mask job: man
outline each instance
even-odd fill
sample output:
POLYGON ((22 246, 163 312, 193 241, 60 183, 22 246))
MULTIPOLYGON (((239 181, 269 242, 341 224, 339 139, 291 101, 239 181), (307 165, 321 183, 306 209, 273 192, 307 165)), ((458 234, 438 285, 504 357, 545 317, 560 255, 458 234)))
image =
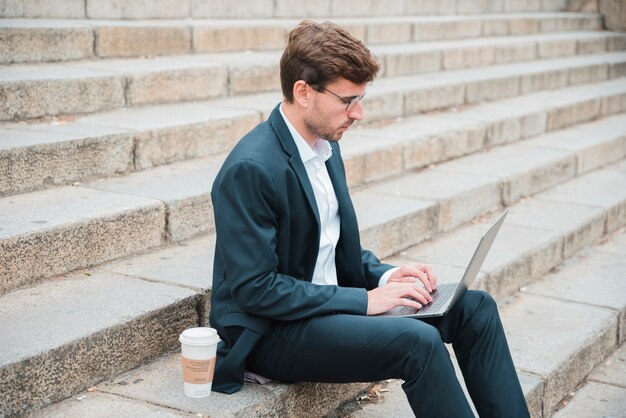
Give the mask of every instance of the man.
POLYGON ((280 64, 284 101, 275 108, 268 120, 251 131, 234 147, 214 182, 212 193, 217 235, 210 321, 221 337, 213 389, 231 394, 242 386, 245 369, 279 381, 353 382, 400 378, 413 411, 418 416, 472 416, 443 341, 452 343, 473 401, 482 416, 529 416, 493 299, 484 292, 468 291, 443 318, 424 320, 375 316, 401 304, 418 308, 432 300, 430 293, 438 287, 436 277, 428 266, 412 265, 397 268, 380 262, 372 253, 361 248, 356 217, 348 192, 338 141, 353 122, 364 118, 361 100, 379 70, 379 62, 362 43, 333 23, 317 24, 306 20, 292 31, 280 64))

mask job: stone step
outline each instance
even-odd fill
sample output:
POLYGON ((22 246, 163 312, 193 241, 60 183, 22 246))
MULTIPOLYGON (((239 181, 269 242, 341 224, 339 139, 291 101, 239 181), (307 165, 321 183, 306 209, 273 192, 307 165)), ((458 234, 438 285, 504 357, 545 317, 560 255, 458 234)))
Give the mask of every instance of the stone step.
POLYGON ((0 294, 16 287, 27 285, 42 278, 46 278, 160 246, 164 243, 166 216, 164 203, 156 200, 71 186, 0 199, 0 217, 3 221, 0 231, 0 294))
MULTIPOLYGON (((626 288, 623 277, 626 272, 626 230, 621 229, 606 241, 564 262, 552 273, 501 303, 501 315, 515 364, 533 417, 550 417, 558 402, 565 397, 597 366, 620 345, 622 363, 614 366, 623 370, 624 334, 617 338, 618 332, 622 331, 626 310, 626 288)), ((554 416, 601 416, 603 411, 623 412, 624 400, 616 395, 624 392, 606 384, 623 385, 624 379, 613 372, 612 361, 592 373, 588 379, 602 382, 604 402, 598 402, 599 388, 592 384, 580 391, 581 401, 576 402, 577 392, 573 402, 554 416), (572 412, 581 410, 595 412, 579 415, 572 412), (596 400, 595 411, 586 402, 596 400)), ((394 417, 413 416, 400 385, 401 381, 393 380, 386 389, 390 390, 372 403, 362 407, 352 404, 353 411, 340 415, 355 418, 394 417)))
POLYGON ((595 251, 583 253, 565 263, 549 280, 537 282, 527 287, 517 298, 522 300, 537 301, 537 305, 548 303, 552 305, 552 309, 536 310, 532 309, 524 310, 514 304, 505 310, 505 327, 511 334, 509 338, 516 348, 512 350, 519 368, 540 376, 544 381, 544 395, 543 408, 545 416, 551 413, 560 401, 566 396, 597 366, 624 341, 624 320, 626 316, 626 295, 623 277, 626 270, 625 232, 623 228, 614 240, 609 241, 609 246, 616 247, 612 250, 601 244, 595 251), (567 331, 567 338, 560 338, 558 344, 550 344, 550 347, 521 347, 524 342, 546 339, 555 328, 567 331), (576 341, 584 339, 586 343, 581 349, 575 350, 576 341), (530 323, 537 324, 539 329, 534 330, 526 325, 530 323), (541 317, 550 318, 550 321, 540 321, 541 317), (565 308, 559 309, 559 304, 565 308))
MULTIPOLYGON (((0 124, 0 173, 0 196, 26 192, 60 184, 65 184, 140 170, 181 160, 215 155, 228 151, 241 136, 268 115, 280 98, 278 92, 200 103, 192 103, 127 109, 80 118, 35 124, 0 124)), ((358 185, 399 173, 404 170, 423 166, 469 152, 487 141, 495 144, 542 132, 572 123, 622 111, 619 99, 624 93, 623 82, 618 79, 607 83, 562 90, 569 99, 560 98, 560 92, 528 96, 503 102, 508 106, 482 104, 468 114, 468 120, 459 119, 461 112, 454 108, 436 117, 424 116, 407 120, 408 130, 392 126, 379 130, 365 129, 346 134, 344 151, 351 185, 358 185), (585 108, 585 104, 596 99, 603 101, 599 108, 594 104, 585 108), (377 159, 386 158, 377 167, 372 151, 378 151, 377 159), (504 140, 503 135, 516 135, 504 140), (431 152, 423 148, 433 146, 431 152)), ((420 76, 381 79, 370 89, 366 102, 367 120, 378 121, 412 115, 418 113, 544 90, 626 76, 626 53, 612 53, 505 65, 484 69, 467 69, 420 76)))
POLYGON ((208 103, 195 103, 123 110, 82 119, 30 125, 3 125, 1 132, 0 184, 0 195, 30 191, 53 185, 69 184, 73 182, 119 174, 188 159, 214 155, 228 151, 247 132, 260 122, 260 115, 256 111, 214 106, 208 103))
MULTIPOLYGON (((549 291, 538 288, 545 282, 539 279, 502 308, 503 317, 514 357, 521 372, 524 388, 536 410, 562 392, 566 393, 570 384, 579 374, 578 368, 585 358, 596 365, 616 342, 618 313, 626 312, 626 303, 621 296, 623 287, 623 239, 626 235, 623 231, 619 235, 603 245, 602 253, 619 252, 616 269, 611 263, 601 268, 601 277, 592 263, 584 272, 591 279, 602 279, 608 283, 607 289, 600 290, 590 303, 595 304, 602 294, 613 295, 610 310, 562 300, 551 301, 549 291), (556 317, 560 327, 550 328, 555 347, 544 353, 546 344, 536 344, 546 338, 547 321, 534 328, 528 327, 528 322, 537 323, 537 315, 556 317), (552 306, 562 307, 561 315, 553 312, 552 306), (590 327, 578 328, 581 323, 590 327), (555 334, 554 329, 563 331, 555 334)), ((287 385, 274 383, 266 386, 247 384, 242 392, 232 396, 213 393, 209 401, 188 399, 182 394, 179 355, 173 354, 99 384, 97 378, 82 383, 82 388, 98 383, 98 392, 86 392, 41 412, 46 416, 66 415, 72 411, 91 411, 90 416, 102 409, 102 403, 107 402, 123 416, 136 409, 149 408, 174 414, 201 414, 211 416, 323 416, 330 413, 341 403, 353 397, 368 386, 363 384, 347 385, 333 385, 304 383, 287 385)), ((205 295, 210 292, 211 244, 208 238, 189 241, 185 246, 178 246, 137 257, 108 264, 89 271, 91 276, 81 278, 84 284, 101 275, 126 275, 128 281, 135 283, 139 277, 147 287, 156 285, 190 289, 205 295)), ((597 194, 621 194, 622 207, 626 201, 623 184, 626 165, 623 161, 618 164, 588 174, 558 187, 567 188, 576 181, 585 183, 590 191, 597 190, 597 194), (621 175, 621 188, 606 189, 607 177, 615 177, 617 172, 621 175)), ((519 239, 523 219, 538 220, 535 211, 523 202, 512 206, 510 216, 487 262, 494 256, 500 257, 513 242, 519 239)), ((12 317, 19 317, 22 311, 29 311, 28 317, 37 315, 44 305, 30 296, 30 303, 21 299, 12 304, 6 323, 21 323, 12 317)), ((569 222, 562 221, 557 234, 562 241, 579 227, 581 219, 577 216, 569 222)), ((9 329, 22 335, 11 336, 10 340, 22 341, 38 334, 15 325, 9 329)), ((513 267, 527 262, 525 253, 512 252, 504 264, 513 267)), ((537 236, 549 232, 540 222, 522 231, 537 236)), ((442 281, 455 280, 448 276, 458 265, 445 269, 435 265, 442 281)), ((560 209, 562 213, 572 213, 588 206, 571 203, 560 209)), ((460 241, 467 242, 462 236, 469 227, 464 227, 445 235, 455 235, 460 241)), ((475 232, 483 233, 488 225, 483 219, 479 225, 469 225, 475 232)), ((540 251, 544 243, 528 239, 528 245, 535 251, 540 251)), ((26 408, 39 400, 35 395, 20 404, 26 408)), ((439 257, 447 257, 451 248, 438 247, 439 257)), ((68 286, 78 279, 73 277, 56 283, 68 286)), ((5 298, 27 295, 26 290, 8 294, 5 298)), ((548 269, 558 266, 562 258, 553 258, 548 269)), ((63 397, 49 395, 48 402, 53 402, 63 397)), ((474 234, 471 246, 475 246, 479 234, 474 234)), ((181 323, 179 328, 171 327, 173 333, 184 329, 181 323)), ((107 356, 104 352, 97 350, 96 356, 107 356)), ((56 373, 64 373, 65 368, 56 368, 56 373)), ((38 293, 39 286, 27 291, 38 293)), ((561 273, 569 280, 571 273, 561 273)), ((117 314, 108 309, 109 317, 117 314)), ((19 368, 23 361, 11 366, 19 368)), ((198 301, 189 301, 196 308, 198 301)), ((583 254, 581 259, 586 260, 590 257, 583 254)), ((593 223, 593 215, 586 220, 593 223)), ((63 306, 72 306, 67 300, 63 306)), ((561 300, 570 296, 559 295, 561 300)), ((576 263, 571 269, 578 271, 576 263)), ((578 279, 583 283, 587 276, 578 279)))
MULTIPOLYGON (((10 227, 1 229, 3 292, 47 277, 96 264, 159 245, 166 239, 177 241, 211 230, 210 183, 220 163, 219 159, 187 162, 138 173, 125 177, 103 180, 81 187, 66 187, 0 199, 0 213, 10 227), (115 236, 125 236, 122 240, 110 239, 115 236), (29 258, 21 256, 28 253, 37 255, 29 258)), ((387 255, 427 238, 440 230, 446 230, 502 203, 509 204, 523 197, 623 156, 624 116, 616 116, 581 127, 546 135, 539 139, 492 150, 492 155, 499 159, 485 165, 482 160, 484 154, 473 155, 441 165, 445 170, 464 174, 419 173, 453 185, 447 195, 439 191, 443 204, 426 199, 431 190, 424 191, 417 197, 393 196, 387 199, 380 198, 395 186, 393 180, 384 186, 374 185, 355 194, 356 206, 366 208, 362 215, 363 241, 380 254, 387 255), (455 192, 467 197, 475 192, 485 193, 490 191, 495 192, 479 203, 477 211, 465 211, 475 203, 454 200, 455 192), (375 202, 390 200, 398 201, 398 211, 390 212, 371 203, 372 198, 375 202), (407 236, 405 227, 410 224, 421 233, 407 236), (470 186, 471 193, 457 188, 454 182, 470 186), (467 172, 482 177, 468 182, 467 172), (526 159, 519 160, 519 155, 527 155, 526 159)), ((359 151, 374 158, 378 155, 374 148, 359 151)), ((451 138, 459 144, 471 134, 461 133, 460 139, 451 138)), ((441 145, 423 136, 417 138, 425 138, 436 149, 441 145)), ((448 121, 444 129, 459 129, 448 121)), ((588 101, 579 91, 574 95, 588 101)), ((490 130, 483 127, 480 131, 484 134, 490 130)), ((354 154, 347 161, 360 158, 354 154)))
POLYGON ((355 186, 394 176, 413 169, 422 168, 494 146, 516 141, 592 120, 602 116, 623 112, 626 85, 620 78, 612 81, 545 92, 536 93, 474 106, 461 110, 453 108, 449 112, 405 118, 385 127, 356 129, 347 133, 342 141, 343 153, 348 173, 349 184, 355 186))
MULTIPOLYGON (((576 177, 544 191, 522 199, 514 205, 500 234, 497 244, 486 261, 475 284, 477 288, 486 290, 498 297, 511 293, 548 273, 553 267, 582 249, 597 242, 601 237, 622 227, 626 222, 626 177, 623 172, 626 167, 623 161, 619 164, 576 177)), ((450 275, 444 274, 442 281, 458 281, 463 269, 471 258, 475 245, 491 218, 475 219, 472 224, 455 229, 453 233, 438 236, 431 240, 403 250, 390 262, 399 265, 417 261, 432 264, 450 275)), ((488 187, 476 187, 467 189, 465 199, 459 197, 458 206, 471 208, 477 202, 491 198, 492 202, 483 203, 485 207, 497 208, 498 202, 493 202, 493 192, 488 193, 488 187)), ((419 189, 434 189, 432 185, 420 186, 421 182, 410 187, 416 191, 405 191, 402 195, 424 195, 419 189)), ((456 202, 452 199, 447 200, 440 201, 440 214, 446 215, 451 212, 446 209, 456 202)), ((501 163, 490 159, 483 162, 487 170, 492 170, 501 163)), ((479 174, 474 170, 449 172, 467 176, 479 174)), ((399 180, 395 185, 390 184, 387 189, 390 194, 402 184, 399 180)), ((534 169, 534 175, 538 177, 544 174, 541 169, 534 169)), ((446 167, 436 168, 447 174, 446 167)), ((477 217, 487 213, 485 208, 477 217)), ((520 154, 520 158, 526 158, 527 154, 520 154)))
MULTIPOLYGON (((251 52, 213 54, 145 59, 121 59, 47 64, 13 65, 0 68, 0 93, 6 98, 0 105, 0 120, 20 120, 62 115, 74 115, 142 105, 216 98, 279 90, 280 86, 278 66, 280 52, 251 52)), ((383 64, 382 77, 393 77, 533 60, 607 52, 626 49, 626 34, 594 31, 535 35, 493 37, 451 41, 438 41, 387 45, 371 47, 383 64)))
POLYGON ((626 344, 621 343, 621 347, 599 367, 591 373, 582 388, 578 388, 566 399, 559 405, 560 409, 552 416, 555 418, 601 416, 618 416, 626 410, 626 344))
MULTIPOLYGON (((364 240, 379 253, 387 253, 399 247, 384 249, 380 242, 389 242, 395 234, 400 246, 405 245, 408 238, 388 225, 376 227, 386 238, 367 230, 368 222, 375 226, 382 220, 380 212, 385 212, 371 202, 381 201, 379 193, 392 195, 388 199, 412 197, 421 202, 397 204, 407 213, 424 210, 430 215, 432 199, 437 200, 439 205, 435 231, 430 231, 430 222, 424 221, 424 235, 413 239, 423 239, 436 231, 449 230, 501 204, 507 205, 573 177, 622 159, 626 154, 626 115, 618 115, 589 123, 545 134, 537 138, 452 161, 415 174, 406 174, 402 178, 372 185, 355 193, 355 204, 372 212, 372 216, 362 213, 361 226, 365 227, 364 240), (416 189, 410 185, 414 183, 421 185, 416 189)), ((174 164, 121 177, 89 183, 84 186, 110 192, 129 194, 162 201, 167 207, 167 236, 176 242, 213 229, 210 196, 211 183, 221 164, 223 157, 174 164)), ((343 147, 348 170, 354 166, 354 158, 376 159, 379 151, 366 148, 358 148, 359 142, 352 142, 343 147)), ((371 166, 366 171, 379 169, 387 164, 395 164, 391 158, 384 158, 377 166, 371 166)), ((462 147, 463 134, 450 140, 462 147)), ((454 131, 458 127, 449 121, 445 127, 454 131)), ((388 218, 395 219, 399 213, 387 213, 388 218)), ((385 137, 377 139, 386 144, 385 137)))
MULTIPOLYGON (((221 162, 220 158, 175 164, 118 178, 106 179, 79 187, 67 187, 0 198, 0 211, 10 228, 3 228, 0 242, 4 281, 1 288, 3 292, 41 279, 135 253, 168 240, 179 241, 213 229, 209 193, 212 179, 221 162), (114 233, 128 238, 120 240, 111 239, 114 233), (90 245, 85 245, 81 239, 85 234, 90 245), (24 258, 22 254, 37 254, 24 258)), ((502 203, 506 205, 579 174, 624 156, 624 116, 616 116, 575 129, 556 132, 528 143, 514 144, 490 151, 491 164, 483 164, 484 154, 473 155, 442 165, 444 171, 464 173, 460 175, 421 173, 417 176, 429 174, 439 181, 467 185, 491 194, 489 199, 478 202, 476 211, 457 210, 453 206, 470 207, 469 201, 453 202, 458 186, 442 196, 447 200, 443 210, 438 202, 428 199, 428 190, 417 196, 383 196, 397 187, 393 181, 369 187, 356 193, 354 199, 361 216, 364 244, 384 257, 430 237, 438 231, 450 229, 502 203), (472 182, 465 181, 468 172, 484 177, 472 182), (397 210, 385 210, 392 200, 397 210), (581 132, 590 135, 577 140, 581 132), (407 235, 406 230, 421 232, 407 235)), ((461 122, 437 121, 455 134, 439 136, 445 141, 453 141, 457 149, 465 142, 480 145, 463 147, 470 154, 484 149, 490 124, 478 124, 463 112, 455 120, 461 122), (482 136, 477 141, 476 129, 482 136)), ((379 161, 377 149, 363 147, 360 139, 354 146, 349 140, 345 146, 348 172, 359 171, 354 161, 364 160, 384 166, 396 163, 388 156, 379 161)), ((395 127, 413 133, 408 139, 398 135, 396 140, 403 146, 416 147, 410 143, 427 140, 428 146, 419 145, 431 155, 442 146, 429 136, 409 128, 416 122, 410 120, 395 127)), ((602 89, 594 84, 593 90, 570 90, 558 94, 559 102, 569 94, 578 102, 593 100, 600 106, 597 94, 602 89)), ((370 131, 370 138, 388 146, 385 136, 370 131)), ((604 84, 614 95, 618 86, 626 90, 626 84, 604 84)), ((462 155, 456 150, 428 164, 462 155)), ((548 110, 555 106, 547 98, 558 96, 552 93, 542 101, 548 110)), ((515 141, 523 136, 509 137, 501 135, 502 142, 515 141)), ((521 106, 503 106, 521 115, 521 106)), ((584 113, 583 120, 599 117, 599 112, 591 115, 584 113)), ((400 160, 405 152, 392 148, 400 160)), ((542 133, 545 128, 526 135, 542 133)), ((535 99, 533 113, 538 111, 535 99)), ((397 181, 406 183, 406 177, 397 181)))
POLYGON ((158 357, 176 346, 179 331, 197 325, 201 297, 192 289, 176 286, 170 286, 117 274, 101 272, 91 273, 85 272, 30 288, 16 291, 0 297, 0 321, 3 337, 0 341, 0 378, 3 388, 1 410, 3 416, 21 415, 72 395, 100 380, 132 368, 151 358, 158 357))
MULTIPOLYGON (((398 213, 390 212, 386 214, 392 223, 380 226, 382 208, 371 202, 384 201, 375 194, 399 194, 403 197, 416 197, 427 201, 398 204, 409 215, 424 208, 423 235, 413 237, 420 240, 439 230, 449 230, 502 203, 507 205, 572 177, 595 169, 605 164, 617 161, 626 156, 626 116, 619 115, 558 131, 503 148, 495 148, 487 154, 481 153, 465 157, 413 175, 406 175, 398 180, 387 181, 381 185, 376 184, 355 194, 355 202, 358 208, 360 201, 372 214, 371 219, 362 212, 361 227, 371 222, 373 231, 364 231, 364 241, 378 252, 386 254, 406 246, 408 237, 400 232, 404 227, 398 213), (433 198, 439 199, 438 218, 434 232, 430 220, 433 198), (409 193, 400 193, 413 183, 423 185, 409 193), (396 240, 396 244, 387 249, 380 244, 396 240), (494 160, 487 165, 483 161, 486 157, 494 160)), ((116 193, 129 194, 163 202, 166 207, 166 236, 171 240, 177 242, 202 233, 214 231, 210 193, 211 183, 223 161, 221 157, 177 163, 124 176, 87 183, 85 187, 116 193)), ((353 160, 360 159, 376 162, 379 152, 368 148, 359 148, 360 142, 352 142, 343 147, 349 171, 355 166, 353 160)), ((459 125, 449 122, 444 128, 461 134, 450 139, 460 147, 466 134, 459 130, 459 125)), ((373 167, 372 162, 366 171, 382 169, 385 165, 396 164, 389 155, 373 167)), ((379 142, 386 144, 382 137, 379 142)), ((402 159, 400 154, 394 159, 402 159)))
POLYGON ((483 67, 505 63, 529 61, 536 59, 561 57, 626 49, 626 35, 616 32, 580 32, 511 36, 498 36, 464 40, 422 42, 411 44, 399 44, 372 46, 371 49, 383 63, 383 75, 387 77, 478 67, 483 67))
POLYGON ((522 2, 515 0, 390 0, 383 3, 375 0, 322 0, 314 4, 289 0, 258 0, 251 2, 244 0, 144 0, 127 3, 119 0, 102 1, 98 0, 10 0, 1 4, 0 17, 57 18, 128 19, 166 19, 191 17, 198 18, 297 18, 365 16, 393 16, 429 14, 452 14, 557 11, 567 10, 567 0, 534 0, 522 2))
MULTIPOLYGON (((541 143, 513 145, 457 160, 423 172, 380 184, 354 194, 354 200, 362 231, 362 243, 365 248, 371 248, 382 257, 389 256, 413 243, 417 244, 441 232, 450 230, 491 210, 516 203, 519 198, 532 195, 581 174, 574 167, 576 158, 571 151, 550 149, 550 137, 541 143), (517 194, 512 200, 507 196, 509 189, 515 189, 517 194)), ((623 200, 626 196, 621 190, 626 184, 623 173, 612 172, 601 177, 606 181, 605 191, 613 193, 610 200, 598 201, 593 208, 584 207, 573 209, 571 217, 577 221, 575 232, 566 236, 563 242, 552 240, 565 230, 571 230, 571 222, 559 223, 560 211, 569 206, 558 198, 545 202, 539 198, 524 202, 521 211, 534 213, 550 220, 552 224, 544 227, 547 233, 534 236, 535 240, 543 239, 551 252, 541 255, 568 258, 575 252, 595 241, 604 234, 622 225, 625 219, 623 200)), ((486 264, 492 268, 482 280, 484 288, 496 295, 508 293, 517 286, 510 270, 501 268, 510 253, 505 250, 495 264, 486 264)), ((503 235, 525 234, 526 228, 533 228, 533 221, 521 215, 519 219, 513 210, 507 223, 512 229, 504 228, 503 235)), ((614 133, 606 143, 597 145, 623 155, 626 136, 622 133, 614 133)), ((469 228, 464 241, 457 237, 450 239, 460 243, 472 251, 471 241, 478 242, 477 227, 469 228)), ((419 260, 423 255, 423 247, 405 249, 406 257, 419 260)), ((512 240, 509 252, 527 249, 525 240, 512 240)), ((427 244, 428 248, 439 245, 456 248, 458 244, 436 241, 427 244)), ((457 261, 456 266, 465 266, 470 257, 472 253, 460 255, 462 262, 457 261)), ((593 153, 591 146, 582 153, 593 153)), ((536 262, 538 271, 545 267, 536 262)), ((525 236, 533 237, 533 230, 525 236)))
MULTIPOLYGON (((173 54, 229 52, 248 50, 284 50, 288 31, 299 23, 297 19, 269 19, 211 19, 142 21, 75 20, 10 19, 0 21, 0 43, 8 46, 0 52, 0 64, 120 57, 141 57, 149 55, 169 55, 173 54)), ((555 32, 602 30, 602 18, 598 14, 586 13, 542 13, 522 13, 452 16, 409 16, 350 18, 338 18, 333 21, 349 30, 368 45, 451 39, 473 38, 485 36, 524 35, 555 32)))

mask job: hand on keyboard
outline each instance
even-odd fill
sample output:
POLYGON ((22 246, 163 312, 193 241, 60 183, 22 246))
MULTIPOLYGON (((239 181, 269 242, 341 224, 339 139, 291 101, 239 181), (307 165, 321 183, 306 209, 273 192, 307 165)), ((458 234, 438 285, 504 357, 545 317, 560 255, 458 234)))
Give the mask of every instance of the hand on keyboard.
POLYGON ((416 283, 406 283, 392 282, 367 292, 368 298, 368 302, 367 315, 375 315, 385 312, 397 306, 406 306, 411 308, 418 309, 432 301, 432 297, 428 291, 424 289, 416 283))
POLYGON ((437 287, 437 278, 430 267, 430 266, 418 264, 410 264, 398 268, 388 279, 387 283, 395 282, 402 283, 414 283, 416 282, 420 284, 431 294, 437 287))

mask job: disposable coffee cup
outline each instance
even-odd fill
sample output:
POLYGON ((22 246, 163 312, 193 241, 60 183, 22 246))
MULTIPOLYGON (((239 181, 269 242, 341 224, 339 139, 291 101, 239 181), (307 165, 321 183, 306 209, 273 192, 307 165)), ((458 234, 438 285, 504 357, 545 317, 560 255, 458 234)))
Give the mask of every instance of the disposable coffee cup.
POLYGON ((181 343, 181 356, 183 372, 184 392, 186 396, 194 398, 200 398, 210 396, 216 360, 216 353, 217 345, 220 340, 215 329, 207 327, 188 328, 180 335, 179 340, 181 343))

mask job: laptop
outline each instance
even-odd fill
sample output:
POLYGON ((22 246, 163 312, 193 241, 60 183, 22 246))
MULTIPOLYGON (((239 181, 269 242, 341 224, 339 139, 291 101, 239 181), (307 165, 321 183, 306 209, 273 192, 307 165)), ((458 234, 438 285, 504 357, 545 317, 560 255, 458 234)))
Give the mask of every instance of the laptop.
POLYGON ((460 283, 451 283, 439 285, 436 291, 431 294, 433 301, 419 309, 403 306, 399 306, 379 315, 382 316, 389 316, 419 318, 423 318, 444 316, 456 302, 467 290, 475 280, 509 210, 506 210, 481 238, 475 251, 467 267, 460 283))

